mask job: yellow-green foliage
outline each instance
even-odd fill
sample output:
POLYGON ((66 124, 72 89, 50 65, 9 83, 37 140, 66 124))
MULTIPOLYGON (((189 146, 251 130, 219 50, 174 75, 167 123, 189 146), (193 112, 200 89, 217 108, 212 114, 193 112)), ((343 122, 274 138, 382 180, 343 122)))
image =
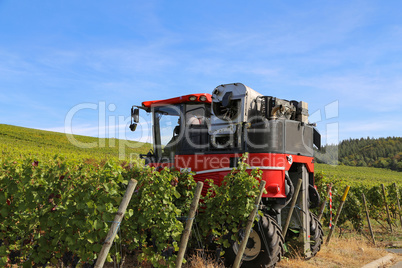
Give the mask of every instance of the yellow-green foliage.
POLYGON ((94 148, 81 148, 71 143, 66 135, 67 134, 14 126, 2 124, 0 124, 0 152, 16 155, 28 155, 40 159, 46 159, 51 158, 56 154, 69 158, 94 159, 117 159, 119 156, 119 144, 122 142, 131 146, 125 146, 124 159, 128 160, 141 153, 145 153, 151 148, 151 144, 131 141, 121 141, 117 139, 101 139, 87 136, 73 135, 74 139, 82 143, 89 144, 95 144, 94 148))
POLYGON ((353 186, 361 185, 372 186, 378 185, 382 183, 387 184, 393 183, 402 184, 402 172, 393 171, 388 169, 377 168, 371 167, 359 167, 347 166, 341 165, 335 166, 324 164, 315 164, 315 173, 320 172, 330 179, 342 180, 346 184, 353 186))
MULTIPOLYGON (((332 182, 333 207, 336 208, 340 205, 341 198, 347 185, 349 185, 350 189, 348 195, 338 222, 338 226, 342 226, 345 222, 350 222, 356 230, 360 231, 363 227, 363 221, 365 217, 365 213, 362 201, 362 194, 364 194, 370 211, 371 218, 378 220, 385 220, 387 216, 384 207, 384 199, 381 184, 385 187, 387 202, 392 215, 396 216, 397 210, 397 200, 401 195, 402 173, 386 169, 367 167, 333 166, 322 164, 318 164, 315 168, 315 182, 322 198, 325 198, 327 187, 332 182), (392 184, 396 183, 397 188, 392 184)), ((325 224, 329 224, 329 211, 326 210, 323 217, 325 224)), ((395 222, 397 218, 393 218, 392 221, 395 222)))

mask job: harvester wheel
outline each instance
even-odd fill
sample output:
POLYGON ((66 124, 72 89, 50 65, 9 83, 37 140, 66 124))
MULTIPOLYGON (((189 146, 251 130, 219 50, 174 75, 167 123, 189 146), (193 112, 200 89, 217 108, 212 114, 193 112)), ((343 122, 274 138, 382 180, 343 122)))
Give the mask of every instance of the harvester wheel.
MULTIPOLYGON (((268 215, 265 215, 255 224, 247 243, 245 251, 243 255, 242 263, 241 267, 246 268, 265 267, 263 268, 275 267, 276 263, 280 261, 284 251, 284 239, 280 227, 274 219, 268 215)), ((229 248, 225 249, 225 265, 229 268, 233 264, 239 249, 241 241, 238 243, 232 241, 232 244, 229 248)))
POLYGON ((323 242, 323 236, 324 236, 321 222, 318 219, 316 215, 311 212, 310 213, 310 241, 311 257, 307 258, 308 259, 309 259, 315 256, 320 250, 321 246, 323 242))

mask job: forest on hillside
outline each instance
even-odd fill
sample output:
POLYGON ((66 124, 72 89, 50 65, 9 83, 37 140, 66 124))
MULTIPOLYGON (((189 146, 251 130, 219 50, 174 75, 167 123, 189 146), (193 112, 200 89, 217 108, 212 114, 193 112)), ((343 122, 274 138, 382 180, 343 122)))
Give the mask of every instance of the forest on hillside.
POLYGON ((398 171, 402 171, 402 137, 391 137, 374 139, 369 137, 365 138, 344 140, 337 145, 329 145, 322 147, 323 148, 315 153, 316 162, 320 163, 337 164, 351 166, 367 166, 372 167, 385 168, 398 171))

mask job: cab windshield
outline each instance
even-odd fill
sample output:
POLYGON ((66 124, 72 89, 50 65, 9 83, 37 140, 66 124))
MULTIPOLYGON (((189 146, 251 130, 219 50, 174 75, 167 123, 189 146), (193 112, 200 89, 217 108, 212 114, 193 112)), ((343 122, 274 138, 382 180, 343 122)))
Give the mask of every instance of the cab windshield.
POLYGON ((154 132, 154 150, 156 155, 158 159, 163 158, 165 159, 165 161, 172 158, 176 149, 178 137, 180 133, 181 116, 183 108, 183 104, 177 105, 162 106, 153 108, 154 120, 153 124, 154 132))
POLYGON ((156 158, 157 159, 162 162, 172 162, 175 154, 181 144, 181 141, 186 137, 185 133, 185 129, 190 127, 192 125, 197 125, 206 124, 206 115, 208 114, 207 109, 205 104, 177 104, 175 105, 171 105, 155 107, 153 109, 153 121, 154 143, 154 150, 156 158))

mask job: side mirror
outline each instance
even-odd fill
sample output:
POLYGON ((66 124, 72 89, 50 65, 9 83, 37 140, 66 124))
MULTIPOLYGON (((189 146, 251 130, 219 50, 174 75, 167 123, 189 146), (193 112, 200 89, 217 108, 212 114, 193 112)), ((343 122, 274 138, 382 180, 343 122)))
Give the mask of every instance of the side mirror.
POLYGON ((137 126, 137 123, 139 123, 139 109, 137 108, 132 107, 131 110, 131 123, 129 127, 131 131, 135 131, 137 126))
POLYGON ((136 123, 132 123, 132 125, 131 123, 129 127, 130 129, 130 130, 134 132, 136 130, 137 124, 136 123))
POLYGON ((131 110, 131 115, 134 123, 139 123, 139 109, 137 108, 134 109, 133 107, 131 110))

